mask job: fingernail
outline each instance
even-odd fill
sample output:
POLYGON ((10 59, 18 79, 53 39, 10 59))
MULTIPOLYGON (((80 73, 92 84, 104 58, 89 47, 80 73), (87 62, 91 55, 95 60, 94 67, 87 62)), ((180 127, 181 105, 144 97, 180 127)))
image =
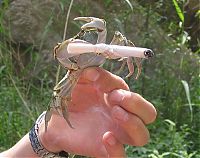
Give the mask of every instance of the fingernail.
POLYGON ((121 108, 117 106, 114 106, 112 110, 112 113, 114 117, 118 120, 125 122, 128 121, 129 117, 128 118, 128 113, 124 110, 121 108))
POLYGON ((116 90, 112 91, 108 96, 108 99, 112 102, 118 102, 118 103, 122 101, 124 97, 124 92, 121 90, 116 90))
POLYGON ((107 137, 107 140, 106 140, 108 144, 112 146, 116 144, 116 140, 111 134, 108 139, 107 137))
POLYGON ((86 69, 84 73, 85 74, 85 78, 88 80, 92 81, 96 81, 99 77, 99 73, 96 69, 92 68, 88 68, 90 69, 86 69))

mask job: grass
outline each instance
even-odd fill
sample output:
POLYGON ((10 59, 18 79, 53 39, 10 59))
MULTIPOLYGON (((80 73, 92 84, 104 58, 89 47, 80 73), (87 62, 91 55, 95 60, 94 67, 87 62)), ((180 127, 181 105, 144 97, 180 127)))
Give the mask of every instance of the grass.
MULTIPOLYGON (((172 43, 164 40, 155 46, 156 41, 151 33, 156 31, 150 29, 148 36, 140 34, 140 40, 136 41, 142 45, 156 48, 158 53, 161 47, 165 48, 165 54, 158 54, 152 61, 143 63, 143 67, 142 74, 138 81, 131 79, 126 81, 132 90, 141 94, 155 105, 158 111, 158 118, 156 122, 148 127, 151 134, 151 139, 149 144, 143 147, 126 147, 127 152, 129 157, 142 157, 159 158, 168 157, 172 158, 181 157, 181 158, 200 157, 200 107, 199 98, 200 94, 199 83, 199 72, 198 63, 199 57, 195 55, 182 54, 184 51, 172 54, 180 47, 179 37, 172 43)), ((9 4, 7 0, 3 8, 1 6, 0 15, 0 99, 0 152, 14 145, 21 137, 27 133, 32 126, 34 121, 41 112, 46 109, 51 96, 56 77, 55 77, 57 65, 48 65, 43 68, 35 75, 31 75, 36 65, 41 62, 40 55, 38 50, 34 50, 32 46, 21 49, 22 57, 18 59, 18 45, 13 43, 8 28, 3 27, 2 22, 3 16, 9 4), (28 55, 30 60, 28 64, 24 65, 22 55, 28 55)), ((130 10, 123 12, 123 6, 117 20, 123 23, 124 19, 128 20, 132 13, 130 10)), ((75 4, 74 9, 79 8, 81 14, 88 15, 89 13, 88 8, 79 4, 75 4)), ((109 62, 103 66, 109 70, 114 70, 116 65, 109 62)), ((131 1, 126 1, 125 4, 126 7, 131 5, 131 1)), ((112 1, 105 1, 111 8, 112 1)), ((50 16, 49 24, 53 22, 50 16)), ((48 40, 44 35, 43 41, 48 40)), ((148 13, 144 11, 143 14, 145 15, 148 13)), ((48 24, 46 30, 48 34, 48 24)), ((107 15, 108 19, 112 18, 107 15)), ((187 46, 186 42, 183 46, 187 46)), ((128 29, 123 29, 127 31, 128 29)))

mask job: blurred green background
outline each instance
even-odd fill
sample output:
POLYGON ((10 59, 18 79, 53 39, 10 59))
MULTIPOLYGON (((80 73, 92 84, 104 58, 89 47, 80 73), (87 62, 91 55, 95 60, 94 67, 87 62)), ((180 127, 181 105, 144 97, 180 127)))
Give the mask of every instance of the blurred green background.
MULTIPOLYGON (((46 109, 52 93, 52 89, 55 83, 56 75, 58 64, 54 60, 52 55, 53 49, 57 42, 62 41, 67 12, 70 11, 68 24, 66 38, 70 38, 78 32, 80 28, 80 23, 74 22, 73 19, 79 16, 90 16, 102 18, 106 20, 108 33, 107 44, 111 40, 113 35, 116 30, 120 31, 137 46, 151 48, 156 54, 154 58, 143 62, 143 68, 141 76, 138 80, 134 80, 133 77, 126 81, 129 85, 131 90, 139 93, 154 104, 158 112, 157 121, 148 127, 151 134, 151 139, 149 143, 143 147, 134 147, 126 146, 127 153, 129 157, 160 158, 166 157, 173 158, 200 158, 200 95, 199 66, 200 42, 199 38, 200 32, 200 2, 197 0, 102 0, 55 0, 42 1, 38 0, 0 0, 0 114, 0 151, 5 150, 15 144, 21 137, 27 133, 40 113, 46 109), (69 10, 70 3, 72 3, 72 8, 69 10)), ((104 68, 112 72, 116 71, 118 63, 109 61, 105 63, 104 68)), ((128 73, 126 68, 120 76, 124 76, 128 73)), ((60 77, 64 74, 63 69, 60 77)))

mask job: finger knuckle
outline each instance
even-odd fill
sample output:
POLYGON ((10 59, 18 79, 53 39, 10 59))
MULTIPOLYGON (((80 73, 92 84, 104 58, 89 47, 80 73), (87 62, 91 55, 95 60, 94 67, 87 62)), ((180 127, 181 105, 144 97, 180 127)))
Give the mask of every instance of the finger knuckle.
POLYGON ((133 92, 132 95, 132 97, 135 103, 137 104, 141 104, 141 100, 142 96, 140 94, 136 93, 133 92))

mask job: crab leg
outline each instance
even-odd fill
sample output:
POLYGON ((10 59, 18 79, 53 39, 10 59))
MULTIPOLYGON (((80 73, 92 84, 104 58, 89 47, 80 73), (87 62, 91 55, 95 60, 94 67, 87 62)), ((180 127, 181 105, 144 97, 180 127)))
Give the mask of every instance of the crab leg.
MULTIPOLYGON (((111 45, 115 45, 126 46, 130 43, 129 42, 125 36, 118 31, 116 31, 112 40, 110 44, 111 45)), ((123 57, 119 59, 119 61, 123 61, 123 62, 118 72, 119 74, 124 67, 126 63, 127 63, 129 71, 129 73, 126 77, 126 78, 131 76, 134 72, 134 66, 132 61, 132 57, 123 58, 123 57)), ((117 55, 116 57, 114 56, 109 57, 112 59, 113 58, 117 58, 117 55)))
MULTIPOLYGON (((49 105, 47 111, 45 115, 45 133, 47 130, 48 122, 50 121, 53 111, 52 107, 53 109, 53 106, 52 105, 49 105)), ((53 100, 49 103, 52 104, 52 102, 53 100)))
POLYGON ((137 47, 123 46, 115 45, 111 45, 103 44, 103 43, 92 45, 94 44, 86 43, 76 43, 72 42, 70 43, 69 43, 66 51, 70 54, 76 55, 85 53, 89 53, 93 52, 98 54, 102 54, 109 57, 112 56, 116 57, 116 56, 120 58, 121 57, 132 57, 145 58, 149 58, 153 56, 154 54, 152 50, 145 48, 137 47))

